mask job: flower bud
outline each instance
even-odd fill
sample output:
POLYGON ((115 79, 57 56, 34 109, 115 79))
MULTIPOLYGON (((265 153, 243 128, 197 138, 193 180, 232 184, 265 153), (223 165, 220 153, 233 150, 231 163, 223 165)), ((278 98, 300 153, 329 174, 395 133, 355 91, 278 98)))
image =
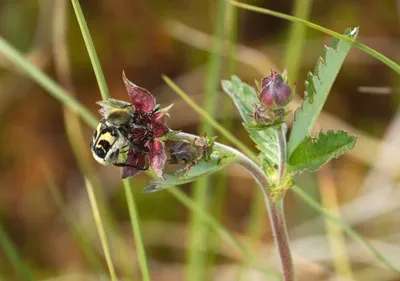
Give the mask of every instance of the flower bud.
POLYGON ((291 101, 292 97, 292 91, 290 87, 284 82, 282 76, 278 73, 272 70, 271 71, 271 75, 263 78, 261 82, 261 90, 259 93, 259 99, 264 106, 271 109, 276 109, 281 108, 287 105, 291 101))

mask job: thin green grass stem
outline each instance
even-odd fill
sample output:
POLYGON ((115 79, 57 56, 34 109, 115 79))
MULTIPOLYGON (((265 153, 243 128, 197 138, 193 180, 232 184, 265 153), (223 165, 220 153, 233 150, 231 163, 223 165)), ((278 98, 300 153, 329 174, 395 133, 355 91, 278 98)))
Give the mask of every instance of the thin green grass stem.
MULTIPOLYGON (((292 23, 289 34, 288 41, 286 45, 286 52, 285 56, 284 65, 288 72, 288 84, 290 85, 296 81, 301 64, 302 53, 304 48, 305 43, 306 31, 306 25, 299 23, 292 23)), ((294 6, 293 15, 297 18, 308 20, 312 4, 312 0, 294 0, 294 6)))
POLYGON ((337 217, 326 210, 319 205, 319 203, 312 198, 299 187, 295 185, 290 188, 292 190, 313 208, 324 215, 328 219, 341 227, 342 230, 354 240, 359 243, 367 249, 380 261, 395 272, 400 275, 400 268, 392 263, 392 261, 384 256, 384 255, 367 240, 354 230, 348 225, 337 217))
POLYGON ((0 52, 8 59, 27 74, 33 80, 37 82, 41 86, 50 94, 56 99, 62 103, 68 105, 69 108, 74 111, 81 116, 83 120, 91 126, 94 127, 99 123, 92 113, 74 98, 71 96, 61 87, 42 71, 36 67, 30 62, 18 51, 3 38, 0 35, 0 52))
POLYGON ((148 267, 145 248, 143 242, 142 233, 140 227, 140 217, 138 213, 134 197, 132 192, 133 188, 132 182, 129 180, 123 180, 123 184, 129 212, 131 223, 132 231, 134 235, 138 260, 141 271, 142 276, 142 280, 147 281, 151 280, 150 272, 148 267))
MULTIPOLYGON (((110 98, 105 78, 103 72, 101 68, 100 62, 93 44, 87 24, 78 0, 71 0, 75 11, 76 17, 78 21, 85 43, 87 50, 89 54, 96 77, 101 93, 103 100, 110 98)), ((133 188, 130 183, 124 181, 124 185, 127 203, 133 232, 136 245, 140 269, 142 274, 143 280, 148 281, 151 279, 146 259, 145 250, 139 225, 140 218, 137 212, 134 199, 133 194, 129 189, 133 188)))
MULTIPOLYGON (((59 85, 49 78, 46 74, 31 63, 3 38, 0 36, 0 52, 8 59, 26 73, 29 77, 40 85, 51 95, 63 104, 67 105, 71 109, 78 113, 89 126, 95 127, 99 123, 91 112, 75 99, 68 95, 59 85)), ((222 135, 230 142, 244 152, 255 161, 257 161, 257 157, 254 152, 241 142, 229 132, 220 124, 212 118, 177 86, 168 78, 164 76, 166 83, 181 96, 184 101, 200 115, 211 124, 212 127, 222 135)), ((325 214, 323 209, 318 202, 303 192, 301 197, 298 192, 300 189, 294 186, 291 189, 305 201, 329 219, 342 226, 343 222, 336 218, 333 219, 325 214)), ((387 266, 392 269, 396 269, 395 272, 400 272, 386 257, 370 244, 368 249, 380 260, 387 266)), ((364 238, 348 226, 342 230, 345 232, 359 243, 364 245, 364 238)), ((349 41, 344 37, 339 34, 334 32, 335 35, 329 34, 338 38, 349 41)), ((396 69, 398 65, 394 63, 396 67, 390 67, 396 69)))
POLYGON ((218 122, 213 118, 200 106, 192 99, 177 85, 169 78, 164 75, 162 77, 168 86, 173 90, 193 109, 217 131, 230 142, 234 145, 240 150, 255 161, 258 161, 258 159, 254 152, 250 149, 231 133, 218 122))
POLYGON ((83 12, 80 5, 79 0, 71 0, 80 29, 88 52, 97 81, 103 100, 110 98, 106 81, 101 67, 100 62, 89 31, 83 12))
POLYGON ((69 211, 55 182, 48 167, 44 165, 43 171, 50 191, 53 199, 60 211, 62 216, 68 224, 69 229, 84 256, 91 266, 95 272, 99 274, 99 276, 103 276, 105 273, 103 266, 99 258, 99 254, 88 239, 88 238, 80 228, 75 222, 76 221, 72 216, 69 211))
POLYGON ((22 281, 33 281, 35 280, 30 271, 24 263, 21 258, 15 246, 9 237, 0 220, 0 249, 2 249, 5 255, 10 261, 15 270, 15 271, 22 281))
POLYGON ((399 74, 400 74, 400 66, 396 63, 382 54, 371 48, 361 43, 347 37, 341 34, 313 23, 309 22, 309 21, 292 16, 282 13, 267 9, 231 0, 230 3, 235 6, 243 9, 260 13, 269 15, 283 19, 293 22, 301 23, 309 27, 329 35, 343 40, 349 43, 353 46, 374 57, 382 62, 399 74))
POLYGON ((267 269, 263 266, 262 262, 258 260, 257 255, 254 250, 247 246, 247 244, 243 244, 236 240, 232 234, 226 229, 213 217, 204 210, 198 203, 191 199, 183 192, 176 187, 172 186, 167 189, 168 193, 169 192, 179 201, 186 207, 193 212, 197 213, 200 218, 208 225, 209 225, 214 232, 219 235, 221 239, 231 247, 237 250, 243 257, 245 262, 253 268, 258 270, 267 276, 271 277, 274 280, 279 280, 278 276, 273 272, 267 269))
MULTIPOLYGON (((204 98, 203 107, 214 119, 216 115, 218 103, 218 90, 222 60, 220 55, 223 45, 223 37, 225 18, 225 13, 227 5, 226 0, 217 0, 216 17, 212 51, 209 55, 204 98)), ((209 279, 207 267, 208 260, 207 256, 210 245, 208 235, 209 229, 204 224, 202 219, 195 213, 193 213, 190 224, 189 237, 188 260, 188 266, 186 274, 186 279, 190 281, 201 281, 209 279)), ((202 177, 193 184, 193 196, 195 201, 203 208, 207 210, 210 204, 209 191, 210 177, 202 177)), ((211 135, 213 134, 213 127, 204 119, 199 126, 199 135, 205 132, 211 135)))
MULTIPOLYGON (((339 219, 335 217, 330 214, 314 199, 304 192, 298 187, 294 185, 290 189, 298 195, 303 200, 323 215, 328 219, 341 226, 343 230, 347 234, 362 245, 366 246, 367 249, 371 251, 377 259, 382 261, 388 268, 392 269, 396 272, 400 272, 398 268, 377 249, 373 245, 368 242, 358 233, 339 219)), ((175 84, 168 78, 164 76, 163 78, 166 82, 177 94, 181 96, 184 101, 194 110, 206 120, 210 120, 210 124, 212 125, 214 129, 222 135, 230 142, 238 147, 242 145, 246 147, 246 151, 250 152, 246 155, 258 164, 259 161, 256 155, 248 148, 243 144, 235 137, 228 132, 226 132, 222 126, 216 121, 212 118, 203 110, 184 92, 175 84)))
MULTIPOLYGON (((258 192, 254 192, 253 198, 251 204, 250 203, 251 208, 249 217, 247 225, 247 229, 245 234, 247 238, 251 241, 250 247, 254 250, 256 246, 256 241, 258 242, 262 240, 262 236, 265 225, 265 222, 267 217, 265 211, 265 204, 264 199, 262 193, 258 192)), ((251 264, 244 262, 239 269, 239 271, 236 281, 247 281, 247 274, 246 276, 247 271, 251 264)))
MULTIPOLYGON (((224 62, 227 66, 223 76, 228 77, 234 74, 236 63, 235 57, 237 36, 237 8, 231 5, 226 5, 226 13, 224 29, 224 38, 229 42, 228 55, 224 62)), ((223 170, 215 175, 215 184, 218 188, 214 189, 213 193, 211 214, 218 220, 222 220, 224 206, 228 185, 228 170, 223 170)), ((227 95, 222 95, 222 101, 223 105, 222 110, 222 116, 224 117, 222 121, 222 126, 229 131, 232 131, 234 123, 234 117, 235 108, 233 102, 227 95)), ((219 240, 212 238, 211 247, 218 247, 219 240)), ((218 256, 210 254, 209 264, 213 264, 218 256)), ((224 143, 224 138, 218 140, 224 143)))
POLYGON ((97 203, 93 189, 92 185, 86 177, 85 179, 85 184, 87 191, 95 222, 102 246, 104 254, 109 271, 111 281, 117 281, 117 278, 114 265, 112 261, 108 243, 107 240, 106 235, 101 216, 97 203))

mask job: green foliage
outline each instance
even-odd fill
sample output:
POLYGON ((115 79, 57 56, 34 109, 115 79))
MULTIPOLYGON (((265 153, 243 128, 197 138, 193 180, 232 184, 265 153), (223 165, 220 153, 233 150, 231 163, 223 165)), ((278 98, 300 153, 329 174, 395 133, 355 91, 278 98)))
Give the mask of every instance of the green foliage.
POLYGON ((274 131, 276 131, 272 127, 261 131, 252 129, 253 119, 249 116, 254 113, 253 103, 254 104, 259 102, 255 90, 251 86, 241 81, 237 76, 232 76, 231 80, 222 80, 222 86, 225 92, 232 98, 240 113, 244 121, 244 125, 253 141, 256 143, 257 147, 264 155, 270 166, 276 165, 278 161, 277 148, 277 142, 274 131))
POLYGON ((307 136, 300 144, 292 154, 289 159, 289 171, 293 173, 300 173, 306 171, 317 171, 324 164, 333 158, 337 158, 342 155, 345 151, 354 147, 356 140, 354 136, 350 136, 344 131, 333 132, 332 130, 325 133, 321 132, 314 138, 307 136))
POLYGON ((150 193, 162 190, 170 186, 179 185, 195 181, 204 176, 209 175, 218 171, 236 160, 235 155, 228 154, 222 155, 218 152, 214 152, 211 156, 209 161, 201 160, 196 164, 192 166, 189 170, 185 171, 185 168, 179 170, 172 174, 164 174, 164 178, 158 178, 152 181, 150 185, 141 192, 146 193, 150 193))
MULTIPOLYGON (((297 147, 311 130, 326 100, 330 90, 343 63, 346 56, 350 50, 351 46, 348 42, 335 38, 332 43, 332 47, 325 47, 325 60, 321 58, 317 61, 314 72, 308 74, 306 82, 306 93, 301 107, 296 112, 288 144, 288 152, 289 158, 297 147)), ((347 29, 344 34, 351 39, 356 39, 358 32, 358 28, 352 29, 347 29)))

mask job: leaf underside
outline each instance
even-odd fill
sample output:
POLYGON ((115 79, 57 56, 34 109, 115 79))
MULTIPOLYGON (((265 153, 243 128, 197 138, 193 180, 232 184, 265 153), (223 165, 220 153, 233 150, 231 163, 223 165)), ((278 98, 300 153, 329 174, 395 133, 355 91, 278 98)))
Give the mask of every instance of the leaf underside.
POLYGON ((277 148, 277 142, 274 131, 274 128, 268 128, 262 131, 254 130, 248 128, 254 119, 247 115, 252 115, 254 111, 253 103, 259 103, 255 90, 250 86, 242 81, 236 76, 232 76, 231 80, 222 80, 222 86, 225 92, 231 97, 239 111, 244 122, 243 123, 251 138, 255 143, 257 147, 264 155, 270 166, 276 165, 278 161, 277 148))
POLYGON ((294 174, 306 171, 315 171, 321 168, 321 166, 333 158, 337 158, 342 155, 345 151, 354 147, 356 140, 354 136, 350 136, 344 131, 340 131, 336 132, 332 131, 327 131, 326 133, 322 132, 319 133, 316 138, 308 136, 304 139, 292 154, 289 159, 289 171, 294 174))
POLYGON ((162 190, 170 186, 179 185, 195 181, 204 176, 209 175, 220 170, 230 164, 235 160, 235 155, 225 155, 223 156, 217 153, 212 153, 210 161, 201 160, 196 164, 191 167, 189 171, 185 175, 184 170, 178 171, 174 174, 164 174, 164 178, 157 178, 152 181, 149 186, 142 190, 143 193, 150 193, 162 190))
MULTIPOLYGON (((320 57, 317 62, 313 73, 309 72, 305 84, 306 91, 301 108, 297 109, 288 144, 288 152, 289 158, 297 147, 310 132, 328 96, 330 90, 343 63, 346 56, 350 50, 351 44, 340 39, 334 38, 332 43, 332 47, 325 47, 325 59, 320 57)), ((358 32, 358 28, 352 29, 348 28, 345 32, 344 35, 352 39, 356 39, 358 32)))

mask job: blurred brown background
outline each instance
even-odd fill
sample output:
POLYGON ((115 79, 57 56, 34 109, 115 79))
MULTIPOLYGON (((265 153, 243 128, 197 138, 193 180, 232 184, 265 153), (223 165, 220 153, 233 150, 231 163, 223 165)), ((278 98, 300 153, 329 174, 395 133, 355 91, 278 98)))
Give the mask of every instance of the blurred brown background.
MULTIPOLYGON (((100 249, 82 177, 67 136, 62 105, 14 67, 0 54, 0 214, 1 222, 22 257, 38 280, 59 276, 69 280, 97 280, 51 194, 44 170, 48 170, 74 220, 94 245, 100 249)), ((324 188, 336 190, 332 196, 344 207, 341 212, 343 218, 364 236, 372 240, 395 264, 400 265, 399 192, 399 116, 397 112, 400 90, 396 73, 374 58, 354 48, 348 56, 332 90, 316 129, 345 129, 359 137, 356 148, 318 173, 297 178, 297 185, 319 201, 324 188), (357 89, 362 86, 387 87, 388 94, 380 94, 381 87, 364 94, 357 89)), ((168 125, 172 128, 195 133, 200 117, 163 83, 161 74, 168 75, 200 104, 204 90, 206 69, 215 21, 216 1, 164 0, 100 0, 96 1, 80 0, 111 94, 115 98, 127 100, 120 73, 124 69, 129 79, 152 92, 163 107, 175 102, 168 125)), ((185 257, 185 243, 189 212, 167 192, 145 195, 138 193, 150 179, 142 174, 133 180, 153 280, 182 280, 185 257)), ((399 57, 399 31, 400 5, 398 1, 355 0, 339 1, 314 0, 309 20, 340 33, 350 26, 360 26, 359 40, 396 61, 399 57)), ((37 66, 56 79, 52 40, 54 24, 54 0, 1 0, 0 5, 0 34, 20 50, 37 66)), ((238 41, 236 75, 253 85, 253 81, 269 74, 271 66, 282 72, 290 22, 238 9, 238 41)), ((302 280, 334 280, 334 264, 326 234, 325 226, 319 215, 290 191, 286 198, 286 214, 297 267, 302 280)), ((116 219, 120 244, 111 243, 116 263, 130 275, 137 276, 137 262, 133 249, 127 208, 119 178, 119 168, 103 167, 91 160, 102 185, 104 198, 116 219), (127 247, 121 251, 121 243, 127 247)), ((91 64, 72 8, 68 0, 67 44, 71 66, 71 78, 77 99, 95 113, 98 108, 95 102, 101 99, 91 64)), ((227 191, 223 201, 221 223, 240 237, 245 236, 256 190, 252 179, 238 168, 228 168, 227 191)), ((400 280, 353 240, 347 238, 348 256, 354 271, 354 280, 400 280)), ((302 96, 305 74, 312 69, 317 58, 323 54, 323 44, 330 44, 331 38, 308 28, 305 47, 301 57, 300 73, 296 79, 297 93, 302 96)), ((229 248, 217 247, 209 252, 217 252, 217 258, 211 269, 213 280, 230 280, 238 258, 229 248)), ((234 135, 255 149, 242 126, 237 114, 224 114, 219 110, 218 121, 234 120, 234 135)), ((293 8, 292 1, 252 1, 247 3, 290 14, 293 8)), ((19 280, 18 276, 0 248, 0 280, 19 280)), ((264 215, 256 242, 270 246, 271 236, 268 220, 264 215)), ((92 129, 84 125, 88 156, 92 129)), ((250 272, 246 280, 269 280, 250 272)), ((214 179, 210 194, 210 201, 219 185, 214 179)), ((261 255, 272 256, 272 251, 259 247, 261 255)), ((220 92, 221 109, 228 102, 220 92)), ((229 78, 224 67, 220 79, 229 78)), ((184 186, 185 192, 190 193, 190 186, 184 186)))

